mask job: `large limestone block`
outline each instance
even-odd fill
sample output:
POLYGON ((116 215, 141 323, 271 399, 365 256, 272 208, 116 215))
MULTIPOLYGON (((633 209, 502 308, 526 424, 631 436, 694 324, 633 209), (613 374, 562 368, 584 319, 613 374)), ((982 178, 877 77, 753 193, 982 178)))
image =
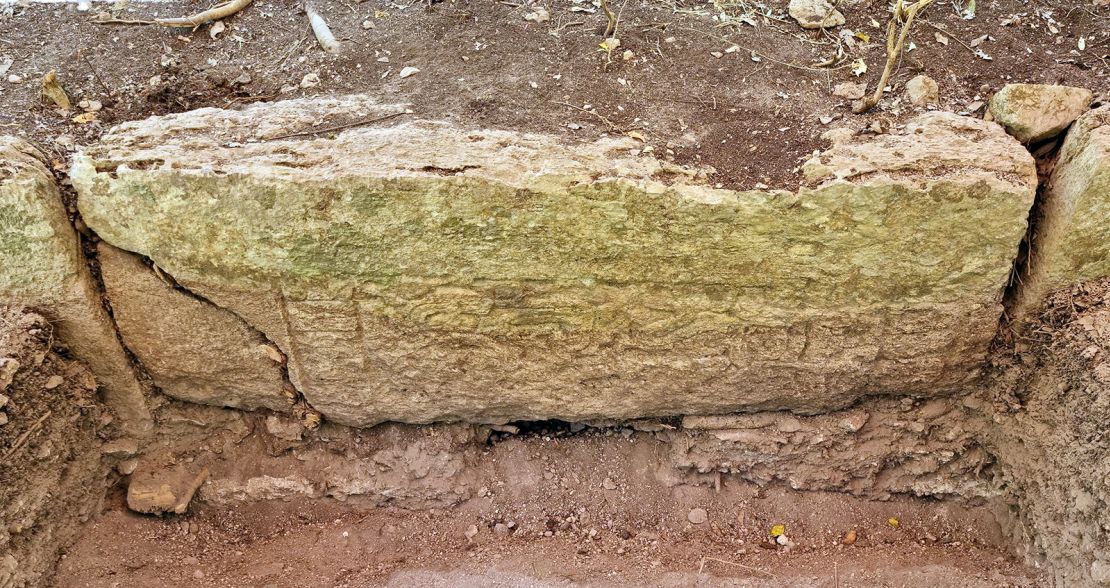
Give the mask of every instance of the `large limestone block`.
POLYGON ((841 145, 806 166, 811 185, 799 191, 732 191, 707 187, 699 173, 634 153, 635 142, 616 138, 570 146, 544 135, 458 128, 444 123, 413 121, 391 127, 361 126, 330 135, 303 135, 315 124, 327 127, 398 111, 358 97, 254 105, 238 112, 208 109, 121 125, 76 159, 72 174, 84 219, 105 241, 147 256, 184 286, 235 313, 276 342, 288 356, 290 378, 314 407, 333 420, 360 426, 385 420, 409 421, 615 418, 761 408, 812 412, 845 405, 870 392, 933 394, 959 386, 976 374, 1000 313, 999 301, 1036 189, 1035 165, 1026 151, 994 124, 947 115, 926 115, 900 135, 841 145))
POLYGON ((1110 104, 1089 112, 1077 120, 1065 139, 1055 167, 1044 193, 1036 224, 1032 254, 1018 297, 1015 314, 1020 319, 1028 318, 1028 313, 1041 307, 1047 294, 1077 282, 1110 276, 1110 104))
POLYGON ((179 290, 161 279, 136 256, 102 243, 98 252, 102 276, 122 338, 163 392, 180 399, 199 403, 248 409, 267 408, 274 410, 288 410, 291 403, 284 395, 280 355, 260 333, 234 314, 179 290))
POLYGON ((116 412, 127 434, 140 435, 149 431, 151 424, 143 390, 116 336, 109 317, 103 307, 79 248, 78 238, 69 221, 52 176, 43 164, 43 156, 25 141, 12 137, 0 137, 0 286, 0 304, 32 306, 51 320, 59 336, 92 371, 103 388, 106 402, 116 412))

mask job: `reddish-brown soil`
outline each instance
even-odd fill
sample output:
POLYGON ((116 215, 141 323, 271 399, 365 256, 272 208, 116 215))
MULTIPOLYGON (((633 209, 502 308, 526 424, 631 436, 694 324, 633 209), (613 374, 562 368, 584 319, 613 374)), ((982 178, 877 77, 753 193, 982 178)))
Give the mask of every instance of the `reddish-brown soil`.
MULTIPOLYGON (((333 57, 318 47, 299 2, 260 0, 226 21, 226 30, 212 39, 208 25, 194 31, 145 25, 92 23, 95 14, 114 5, 99 2, 83 13, 73 3, 0 7, 0 53, 14 61, 0 82, 0 133, 25 135, 55 155, 62 168, 71 144, 90 142, 114 122, 208 106, 229 107, 252 101, 358 92, 412 105, 416 117, 451 119, 463 125, 534 130, 564 135, 568 141, 591 140, 602 134, 637 130, 658 154, 684 163, 712 165, 721 184, 749 188, 759 183, 788 189, 799 182, 795 167, 824 143, 819 134, 838 125, 861 131, 876 122, 890 126, 912 114, 901 88, 906 80, 923 72, 940 84, 941 109, 967 112, 1007 82, 1063 83, 1090 87, 1105 100, 1110 83, 1110 8, 1101 0, 980 2, 975 19, 963 20, 951 2, 933 4, 916 24, 911 38, 916 48, 904 55, 882 107, 864 116, 851 114, 848 101, 830 94, 837 82, 864 81, 873 89, 885 59, 885 26, 889 10, 884 0, 841 3, 854 46, 841 43, 844 58, 833 68, 813 66, 837 55, 837 35, 803 30, 785 15, 785 3, 613 1, 620 14, 620 47, 609 57, 599 48, 606 19, 588 0, 525 4, 493 0, 395 3, 384 0, 320 0, 316 5, 344 46, 342 54, 333 57), (80 124, 40 101, 39 79, 53 69, 73 99, 97 99, 105 105, 95 122, 80 124), (742 16, 748 8, 754 25, 722 26, 721 13, 742 16), (551 20, 537 24, 523 17, 543 5, 551 20), (869 70, 857 79, 848 67, 857 57, 865 60, 869 70), (303 78, 317 74, 319 85, 301 89, 303 78), (401 80, 399 71, 414 66, 421 72, 401 80), (973 54, 972 44, 993 58, 990 62, 973 54), (5 81, 12 74, 24 78, 18 85, 5 81), (937 39, 943 29, 947 45, 937 39)), ((133 3, 111 16, 134 20, 187 14, 208 7, 204 1, 183 1, 152 4, 133 3)))

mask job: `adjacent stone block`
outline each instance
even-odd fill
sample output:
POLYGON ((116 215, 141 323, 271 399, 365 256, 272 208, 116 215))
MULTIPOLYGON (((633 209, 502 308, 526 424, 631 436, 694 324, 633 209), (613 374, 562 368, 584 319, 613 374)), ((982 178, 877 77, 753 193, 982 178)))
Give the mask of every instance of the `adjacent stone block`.
POLYGON ((151 425, 144 393, 116 336, 79 249, 77 235, 70 224, 52 175, 43 164, 43 156, 23 140, 11 137, 0 137, 0 261, 0 304, 32 307, 50 319, 61 339, 71 348, 75 355, 89 366, 104 389, 105 400, 116 413, 127 433, 139 435, 147 433, 151 425))
POLYGON ((118 327, 126 345, 136 356, 161 390, 170 396, 198 403, 247 409, 264 408, 281 411, 289 410, 291 401, 284 395, 280 353, 268 343, 261 334, 235 315, 177 289, 161 279, 136 256, 102 243, 98 250, 102 275, 118 327))
POLYGON ((958 387, 975 376, 996 327, 1000 300, 1036 188, 1036 175, 1030 154, 994 124, 943 114, 925 115, 898 135, 841 144, 805 166, 809 185, 798 192, 713 190, 700 172, 636 154, 631 140, 611 139, 571 147, 545 135, 459 128, 443 123, 416 121, 389 127, 355 127, 335 135, 282 137, 398 111, 357 96, 256 105, 237 112, 207 109, 122 125, 76 159, 72 175, 84 220, 108 243, 147 256, 185 287, 246 320, 287 353, 291 379, 313 406, 330 419, 354 425, 399 421, 622 418, 757 409, 815 412, 843 406, 871 392, 931 394, 958 387))
POLYGON ((1021 319, 1040 307, 1049 293, 1078 282, 1110 276, 1110 106, 1103 106, 1080 117, 1068 133, 1045 191, 1036 224, 1033 253, 1017 299, 1014 315, 1021 319))
POLYGON ((1088 109, 1094 94, 1088 89, 1066 86, 1027 84, 1008 84, 993 96, 988 105, 988 112, 993 119, 1006 128, 1008 132, 1023 143, 1034 143, 1056 136, 1088 109))

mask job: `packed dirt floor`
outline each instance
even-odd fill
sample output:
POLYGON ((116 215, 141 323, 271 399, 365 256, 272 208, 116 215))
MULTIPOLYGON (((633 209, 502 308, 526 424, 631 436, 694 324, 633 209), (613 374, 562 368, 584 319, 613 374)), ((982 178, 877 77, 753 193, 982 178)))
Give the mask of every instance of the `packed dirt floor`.
POLYGON ((906 81, 922 72, 939 82, 941 110, 979 114, 989 96, 1007 82, 1054 83, 1088 87, 1104 100, 1110 85, 1110 7, 1102 0, 980 2, 971 19, 960 1, 934 3, 918 20, 886 100, 867 115, 852 115, 848 98, 832 94, 838 83, 864 83, 872 91, 885 61, 885 29, 889 12, 886 0, 841 2, 847 24, 824 32, 801 29, 786 13, 786 2, 614 0, 620 46, 611 51, 599 48, 607 21, 595 0, 558 0, 553 2, 321 0, 315 5, 343 46, 339 56, 324 52, 313 37, 300 2, 260 0, 225 21, 225 28, 173 29, 128 22, 189 14, 209 7, 203 1, 93 3, 89 5, 8 3, 0 7, 0 68, 21 79, 17 84, 0 79, 0 133, 24 135, 53 154, 62 168, 73 145, 89 143, 115 122, 209 106, 222 107, 305 96, 365 93, 389 103, 410 103, 413 116, 487 128, 521 129, 553 133, 571 141, 591 141, 603 134, 630 133, 659 155, 685 164, 713 166, 715 181, 726 186, 792 188, 801 180, 796 168, 816 150, 829 146, 819 135, 840 125, 855 131, 889 128, 915 113, 901 88, 906 81), (43 105, 39 80, 52 69, 75 103, 89 99, 101 104, 93 121, 43 105), (420 71, 402 78, 404 67, 420 71), (859 59, 868 69, 857 77, 859 59))
POLYGON ((560 440, 535 434, 512 438, 489 447, 475 467, 485 472, 488 488, 455 507, 410 510, 389 506, 376 508, 364 501, 274 501, 222 508, 201 505, 186 516, 158 519, 129 513, 117 492, 61 563, 56 586, 577 586, 1039 586, 1046 580, 1004 550, 1001 530, 990 507, 902 497, 879 503, 835 493, 801 492, 725 480, 718 488, 707 480, 681 479, 668 467, 663 445, 649 434, 622 435, 593 430, 560 440), (783 524, 792 547, 777 546, 768 532, 776 524, 783 524), (856 536, 853 546, 842 545, 850 531, 856 536))

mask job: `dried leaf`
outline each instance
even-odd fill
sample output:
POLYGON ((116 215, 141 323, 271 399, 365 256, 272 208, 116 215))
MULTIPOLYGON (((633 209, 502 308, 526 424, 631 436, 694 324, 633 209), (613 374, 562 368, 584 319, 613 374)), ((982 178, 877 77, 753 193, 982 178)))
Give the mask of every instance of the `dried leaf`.
POLYGON ((785 524, 776 524, 770 528, 770 533, 771 537, 775 537, 776 538, 785 534, 785 524))
POLYGON ((937 32, 934 36, 936 41, 941 44, 945 46, 949 45, 949 38, 941 33, 937 32))
POLYGON ((75 116, 71 119, 73 123, 80 124, 87 124, 92 122, 97 119, 97 114, 94 112, 86 112, 75 116))
POLYGON ((633 130, 623 133, 627 136, 641 142, 646 142, 646 139, 644 135, 638 131, 633 130))

